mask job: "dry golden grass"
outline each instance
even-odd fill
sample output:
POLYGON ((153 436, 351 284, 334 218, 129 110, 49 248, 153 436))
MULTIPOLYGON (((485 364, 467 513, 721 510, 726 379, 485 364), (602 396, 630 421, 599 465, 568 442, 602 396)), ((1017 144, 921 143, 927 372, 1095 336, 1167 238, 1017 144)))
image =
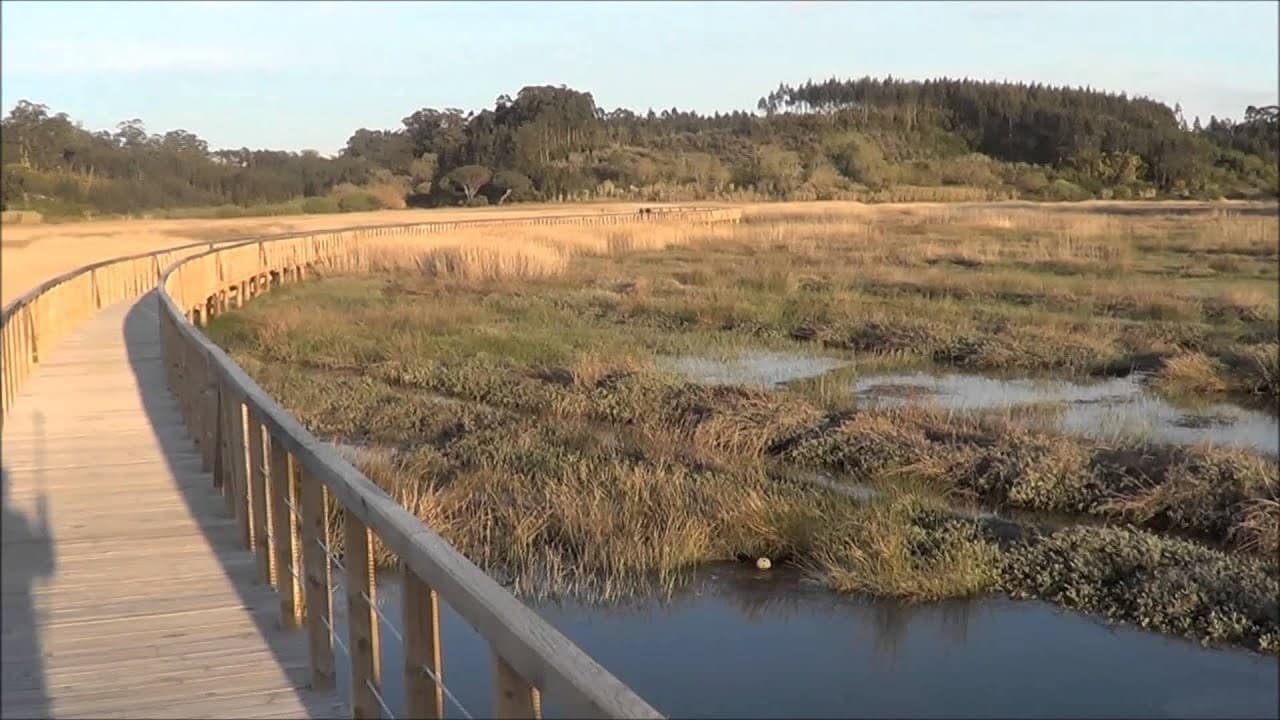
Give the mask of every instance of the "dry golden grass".
MULTIPOLYGON (((1276 250, 1275 219, 1240 215, 1258 204, 1169 202, 1131 203, 1097 201, 1080 203, 975 202, 866 204, 853 202, 774 203, 750 205, 723 203, 663 203, 667 205, 745 207, 750 217, 763 221, 794 220, 804 227, 785 227, 792 223, 761 223, 761 240, 783 242, 800 253, 814 254, 823 242, 866 242, 866 263, 893 260, 908 264, 939 262, 974 265, 1016 258, 1063 264, 1097 262, 1123 265, 1133 252, 1127 243, 1114 242, 1128 224, 1170 224, 1171 213, 1195 212, 1215 217, 1220 229, 1210 246, 1201 238, 1186 240, 1204 251, 1259 256, 1276 250), (1010 244, 1006 238, 977 236, 959 246, 927 229, 969 227, 976 233, 1038 231, 1035 243, 1010 244), (1050 237, 1039 231, 1052 228, 1050 237)), ((525 204, 498 208, 397 210, 345 214, 223 219, 165 220, 110 220, 50 225, 5 223, 0 241, 0 297, 6 303, 43 281, 92 262, 192 243, 261 235, 357 226, 510 217, 533 217, 580 213, 631 212, 651 204, 641 203, 585 204, 525 204)), ((582 253, 601 253, 599 238, 561 227, 541 233, 559 248, 582 242, 582 253)), ((631 228, 614 232, 607 244, 606 251, 657 249, 631 228)), ((491 263, 490 255, 480 253, 481 263, 491 263)), ((1229 255, 1214 258, 1219 262, 1232 262, 1229 255)))
POLYGON ((1166 390, 1177 393, 1212 393, 1221 392, 1228 387, 1222 376, 1222 365, 1203 353, 1190 352, 1167 359, 1156 376, 1157 382, 1166 390))
POLYGON ((424 236, 372 240, 366 249, 370 269, 377 271, 413 269, 434 277, 478 281, 539 278, 562 274, 573 257, 585 255, 601 256, 627 252, 661 250, 696 242, 707 242, 730 237, 733 231, 730 225, 696 225, 674 221, 613 228, 603 232, 600 228, 579 226, 488 228, 468 229, 434 237, 424 236))
POLYGON ((4 224, 0 240, 0 302, 7 303, 44 281, 87 264, 113 258, 165 249, 191 243, 223 240, 260 235, 325 230, 366 225, 380 225, 617 212, 633 212, 650 204, 634 203, 604 204, 528 204, 495 208, 446 208, 426 210, 397 210, 337 215, 315 215, 227 219, 111 220, 58 224, 4 224))

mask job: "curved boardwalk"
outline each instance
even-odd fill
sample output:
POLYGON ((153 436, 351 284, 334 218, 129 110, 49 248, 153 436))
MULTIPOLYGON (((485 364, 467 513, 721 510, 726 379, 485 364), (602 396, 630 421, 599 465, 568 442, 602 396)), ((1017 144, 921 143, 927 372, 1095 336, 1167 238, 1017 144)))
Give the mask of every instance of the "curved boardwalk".
POLYGON ((205 473, 165 383, 160 355, 156 297, 152 294, 109 308, 67 338, 38 365, 3 424, 3 622, 0 712, 4 717, 335 717, 347 714, 331 694, 304 690, 307 660, 305 633, 278 629, 279 602, 271 588, 257 581, 253 556, 240 541, 224 500, 205 473))

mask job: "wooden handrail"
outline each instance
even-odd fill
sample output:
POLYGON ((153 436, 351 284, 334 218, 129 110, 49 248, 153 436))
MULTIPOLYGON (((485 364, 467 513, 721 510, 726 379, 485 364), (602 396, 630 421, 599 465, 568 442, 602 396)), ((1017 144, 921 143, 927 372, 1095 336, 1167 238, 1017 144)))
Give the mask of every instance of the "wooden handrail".
POLYGON ((187 245, 164 251, 97 263, 50 280, 3 308, 3 408, 7 415, 20 384, 54 341, 99 309, 159 287, 159 330, 167 381, 204 463, 240 526, 242 541, 256 553, 261 576, 280 592, 282 626, 307 626, 313 688, 334 686, 330 561, 327 501, 333 501, 344 512, 350 661, 353 717, 378 715, 380 669, 371 552, 376 538, 400 562, 405 580, 405 708, 437 716, 443 711, 437 598, 447 603, 479 632, 493 650, 494 712, 502 716, 540 716, 543 692, 572 716, 656 718, 660 714, 342 458, 332 446, 309 433, 198 328, 210 318, 280 284, 299 281, 315 267, 364 268, 367 240, 503 225, 609 225, 666 222, 736 222, 741 216, 737 209, 694 209, 374 226, 187 245))

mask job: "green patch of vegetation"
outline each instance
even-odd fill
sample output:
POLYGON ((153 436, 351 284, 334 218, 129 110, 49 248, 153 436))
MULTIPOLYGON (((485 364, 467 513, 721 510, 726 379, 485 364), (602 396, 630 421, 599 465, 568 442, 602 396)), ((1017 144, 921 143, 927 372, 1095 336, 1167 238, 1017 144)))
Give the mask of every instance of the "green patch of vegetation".
POLYGON ((1212 643, 1247 647, 1273 653, 1280 652, 1280 579, 1275 564, 1216 552, 1192 543, 1125 529, 1077 527, 1062 530, 1005 555, 1002 586, 1015 597, 1036 597, 1147 628, 1212 643))

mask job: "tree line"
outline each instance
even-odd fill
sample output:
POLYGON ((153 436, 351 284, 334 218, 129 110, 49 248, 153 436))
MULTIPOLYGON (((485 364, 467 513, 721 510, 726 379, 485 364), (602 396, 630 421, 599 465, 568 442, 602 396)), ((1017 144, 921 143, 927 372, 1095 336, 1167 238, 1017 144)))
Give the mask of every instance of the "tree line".
POLYGON ((782 85, 759 100, 756 112, 701 114, 672 108, 661 112, 600 109, 590 93, 561 86, 529 86, 475 113, 453 108, 422 108, 404 117, 399 128, 355 130, 338 154, 211 148, 186 129, 151 135, 138 119, 121 122, 114 131, 89 132, 64 114, 24 100, 0 124, 0 158, 4 207, 37 209, 52 214, 133 213, 179 208, 220 207, 231 213, 254 205, 280 211, 331 212, 385 207, 496 204, 534 200, 634 199, 651 201, 709 199, 818 199, 898 197, 900 189, 961 189, 998 197, 1077 199, 1092 197, 1276 197, 1280 156, 1280 114, 1275 106, 1247 108, 1241 121, 1213 118, 1188 124, 1179 109, 1149 99, 1080 88, 944 79, 921 81, 863 78, 782 85))

